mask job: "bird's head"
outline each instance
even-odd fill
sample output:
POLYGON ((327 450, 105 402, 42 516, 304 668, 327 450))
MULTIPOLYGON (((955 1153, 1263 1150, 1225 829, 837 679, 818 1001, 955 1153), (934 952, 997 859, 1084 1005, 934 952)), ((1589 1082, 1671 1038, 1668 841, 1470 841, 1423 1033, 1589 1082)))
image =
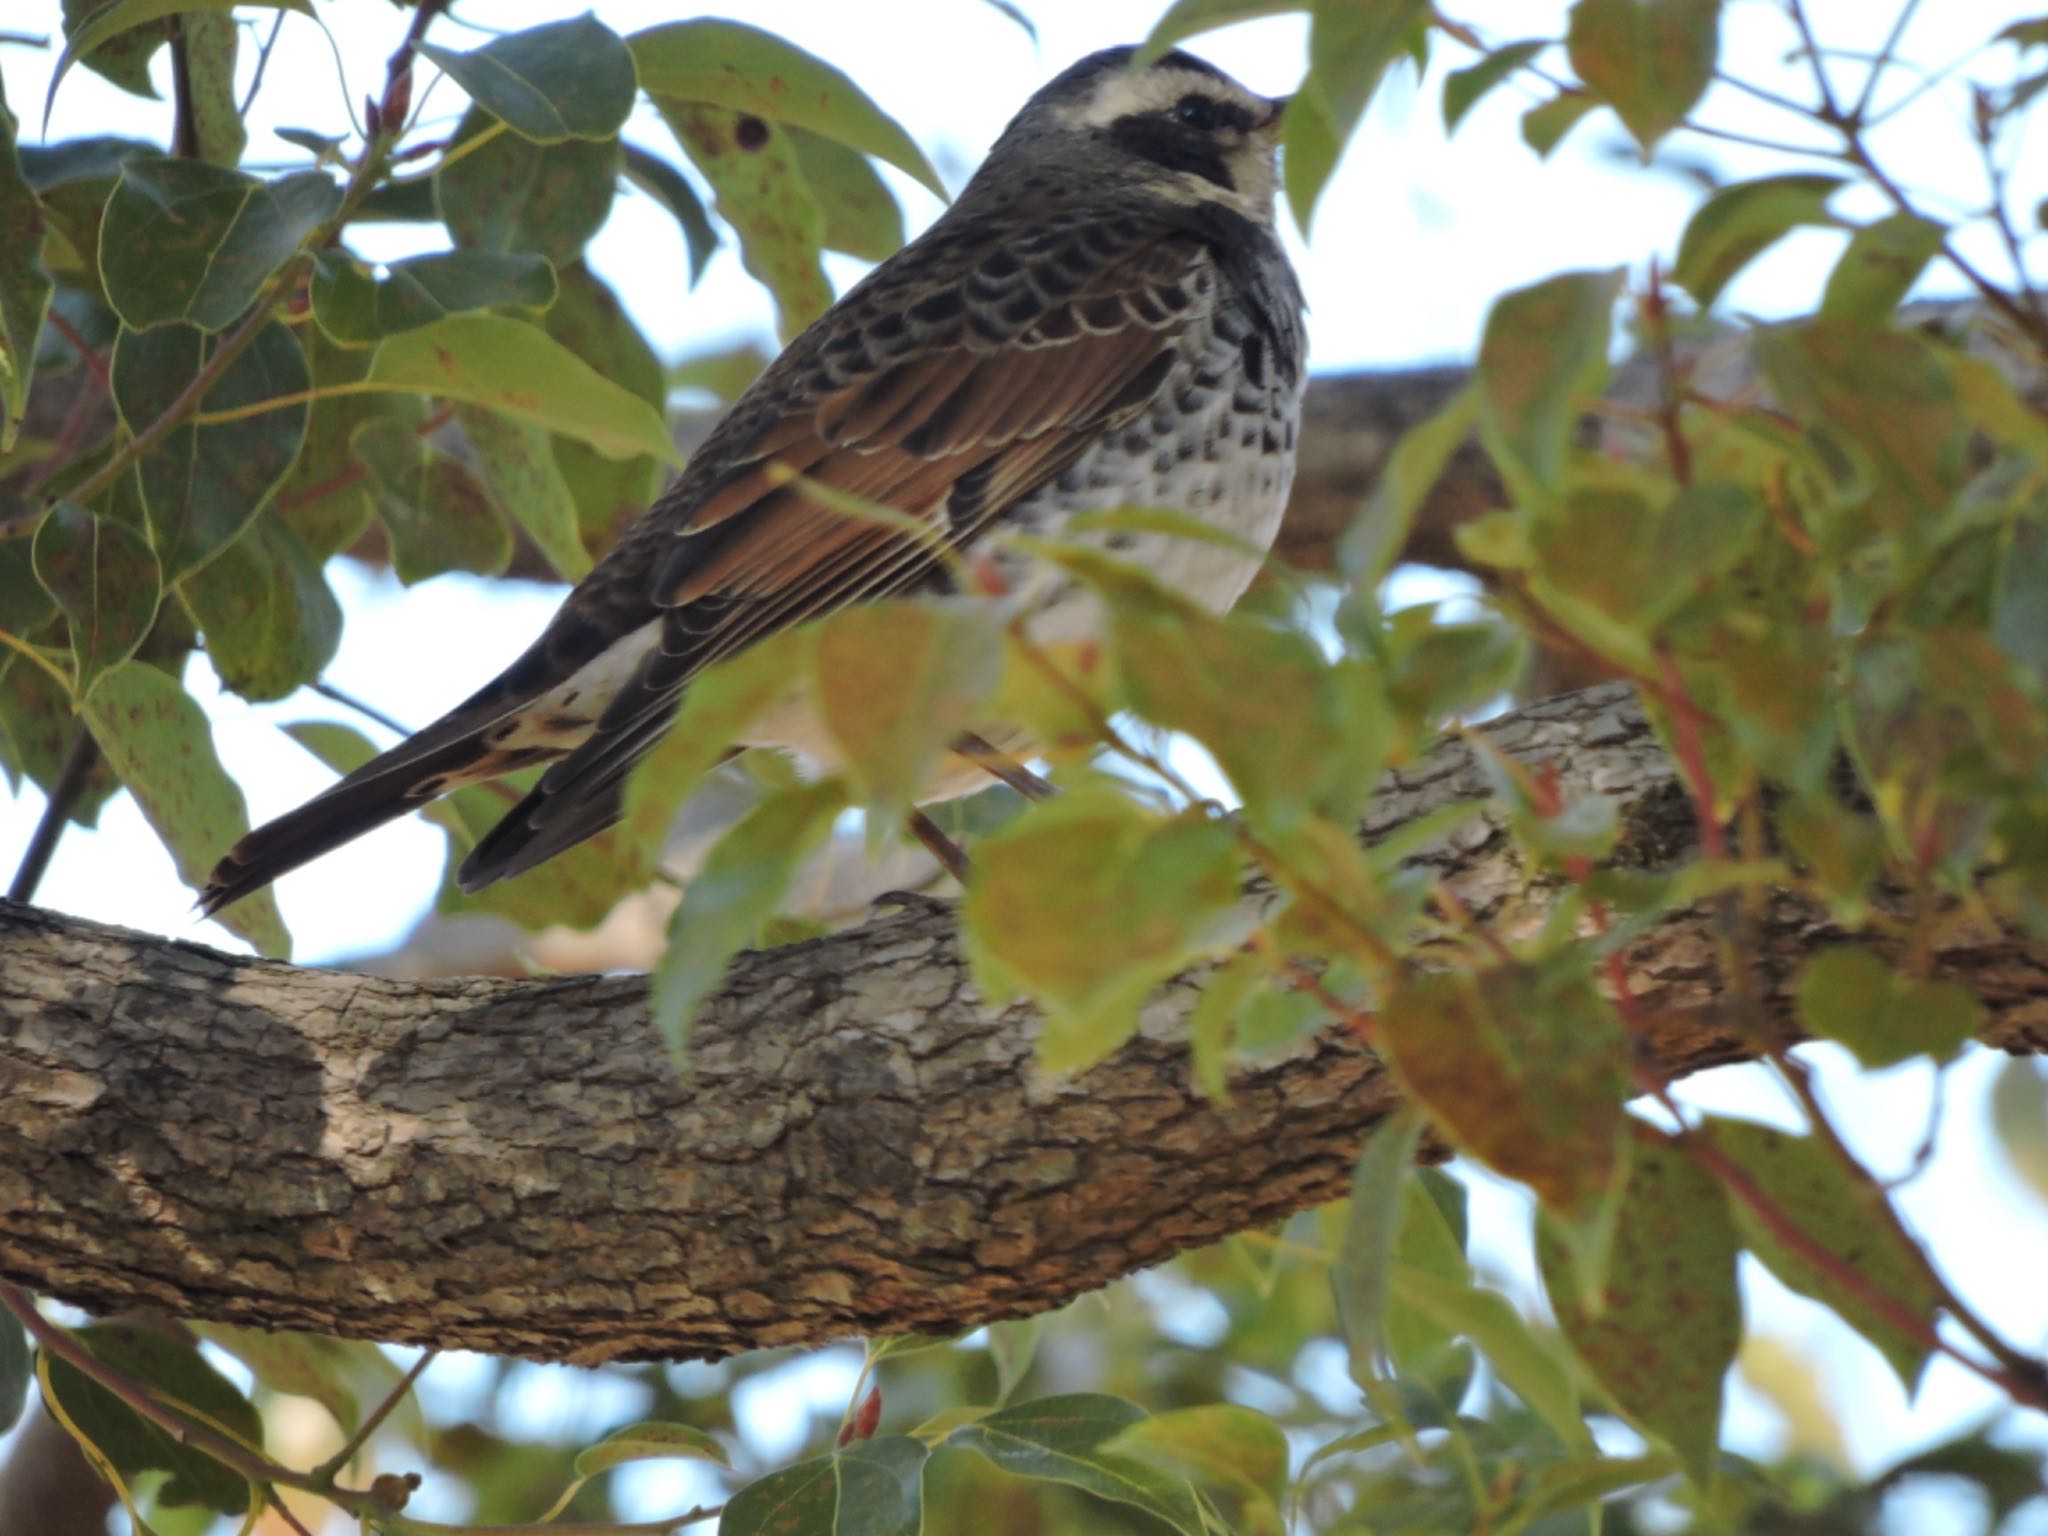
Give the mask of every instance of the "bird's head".
POLYGON ((1136 187, 1183 202, 1224 202, 1250 219, 1270 223, 1277 178, 1275 159, 1283 102, 1253 92, 1208 62, 1175 48, 1143 65, 1134 65, 1135 47, 1106 49, 1083 58, 1037 92, 1006 129, 989 160, 1005 166, 1004 182, 1017 185, 1019 162, 1057 169, 1113 187, 1136 187))

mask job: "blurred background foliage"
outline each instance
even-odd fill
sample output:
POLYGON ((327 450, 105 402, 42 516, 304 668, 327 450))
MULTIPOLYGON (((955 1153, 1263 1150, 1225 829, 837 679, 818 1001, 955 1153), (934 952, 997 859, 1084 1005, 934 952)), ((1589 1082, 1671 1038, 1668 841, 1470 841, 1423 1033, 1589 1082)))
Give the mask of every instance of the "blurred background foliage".
MULTIPOLYGON (((1101 591, 1114 625, 1101 655, 1050 655, 955 604, 849 613, 721 674, 715 725, 679 732, 636 784, 627 826, 537 873, 443 906, 586 928, 647 887, 683 795, 795 667, 830 715, 895 718, 886 734, 844 725, 849 774, 813 787, 768 764, 682 905, 655 986, 675 1040, 735 949, 813 931, 786 911, 803 860, 838 827, 890 827, 949 734, 986 707, 1033 725, 1066 796, 1026 813, 1003 791, 957 813, 981 838, 962 926, 984 988, 1040 1002, 1055 1069, 1114 1050, 1153 985, 1196 960, 1221 964, 1195 1027, 1195 1071, 1220 1086, 1236 1059, 1329 1026, 1366 1031, 1416 1101, 1365 1148, 1352 1199, 1182 1259, 1052 1315, 955 1339, 587 1373, 129 1320, 0 1329, 0 1418, 39 1390, 139 1523, 162 1533, 583 1521, 581 1528, 666 1529, 670 1511, 722 1506, 725 1531, 1829 1532, 2040 1529, 2043 1328, 2008 1340, 1977 1317, 1906 1231, 1766 1018, 1747 1020, 1807 1123, 1791 1132, 1701 1113, 1631 1074, 1630 1037, 1649 1023, 1613 965, 1632 931, 1693 902, 1717 903, 1736 958, 1754 902, 1790 890, 1870 947, 1823 948, 1802 978, 1798 1022, 1871 1069, 1954 1060, 1979 1008, 1926 964, 1937 927, 1978 922, 2048 934, 2048 431, 2038 409, 2048 316, 2023 264, 2039 211, 2014 205, 2005 170, 2041 91, 2048 20, 2024 17, 1927 62, 1903 50, 1912 3, 1876 55, 1833 51, 1799 3, 1735 0, 1782 13, 1801 94, 1725 78, 1786 114, 1770 172, 1705 188, 1680 245, 1500 296, 1469 384, 1396 451, 1323 578, 1279 577, 1228 619, 1194 612, 1088 544, 1045 551, 1101 591), (1617 870, 1614 808, 1502 769, 1497 790, 1533 876, 1569 889, 1547 929, 1507 945, 1352 829, 1377 773, 1517 691, 1532 642, 1634 683, 1687 777, 1701 848, 1671 867, 1617 870), (1860 1479, 1793 1343, 1742 1334, 1739 1255, 1863 1333, 1910 1389, 1936 1352, 1965 1360, 2022 1408, 1860 1479), (1488 587, 1480 612, 1386 611, 1381 594, 1431 485, 1474 432, 1506 494, 1456 537, 1488 587), (1988 199, 1903 188, 1869 148, 1871 127, 1933 95, 1969 114, 1988 199), (1761 328, 1716 310, 1731 279, 1784 235, 1818 225, 1850 236, 1807 320, 1761 328), (1726 1378, 1740 1369, 1794 1427, 1785 1456, 1762 1463, 1722 1448, 1726 1378), (237 1437, 255 1462, 228 1466, 147 1421, 146 1403, 237 1437), (1472 1159, 1455 1178, 1411 1169, 1425 1127, 1472 1159), (1494 1261, 1533 1231, 1540 1294, 1494 1261), (1646 395, 1609 394, 1612 358, 1648 359, 1646 395), (1259 915, 1237 906, 1248 863, 1281 892, 1259 915), (1991 273, 1966 238, 1988 228, 2012 264, 1991 273), (1922 279, 1964 302, 1900 314, 1922 279), (1473 1232, 1468 1188, 1513 1231, 1473 1232), (1477 1163, 1535 1192, 1515 1206, 1477 1163)), ((698 273, 725 246, 771 294, 785 339, 831 303, 826 253, 881 260, 906 234, 885 166, 943 195, 945 180, 887 111, 798 37, 697 17, 622 36, 589 15, 457 43, 438 5, 392 10, 393 63, 357 119, 281 130, 301 159, 250 164, 244 120, 278 29, 322 24, 313 4, 65 0, 60 63, 165 102, 162 140, 37 138, 42 102, 10 100, 0 167, 0 764, 83 823, 126 788, 194 881, 248 820, 183 676, 195 653, 241 698, 275 701, 318 681, 345 638, 326 565, 343 552, 388 563, 408 584, 451 571, 579 577, 680 459, 667 416, 678 391, 730 401, 764 361, 753 348, 665 363, 581 254, 626 185, 667 209, 698 273), (381 221, 441 227, 449 249, 382 264, 349 243, 381 221), (469 102, 446 132, 418 125, 434 78, 469 102), (643 95, 670 137, 621 139, 643 95)), ((1683 145, 1732 136, 1697 113, 1720 59, 1718 0, 1577 0, 1562 36, 1488 37, 1424 0, 1181 0, 1158 19, 1158 46, 1277 11, 1310 13, 1308 67, 1286 120, 1285 205, 1302 230, 1384 78, 1418 71, 1454 129, 1489 92, 1525 91, 1524 140, 1545 155, 1585 120, 1619 124, 1654 175, 1687 170, 1683 145)), ((2015 1169, 2042 1187, 2044 1077, 2019 1059, 1998 1074, 1993 1119, 2015 1169)), ((457 858, 501 805, 472 790, 435 811, 457 858)), ((293 735, 336 769, 374 750, 359 732, 307 721, 293 735)), ((267 894, 230 914, 250 944, 287 954, 291 938, 267 894)), ((1091 530, 1170 526, 1136 511, 1091 530)))

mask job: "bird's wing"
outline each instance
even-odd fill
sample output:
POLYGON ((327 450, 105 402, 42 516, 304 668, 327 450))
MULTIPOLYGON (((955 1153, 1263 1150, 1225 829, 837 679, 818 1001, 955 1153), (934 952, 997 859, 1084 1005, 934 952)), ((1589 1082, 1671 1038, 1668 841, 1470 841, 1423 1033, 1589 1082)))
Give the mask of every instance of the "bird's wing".
POLYGON ((665 731, 683 687, 698 670, 770 633, 861 600, 903 591, 935 566, 934 541, 847 511, 849 497, 907 514, 956 547, 1064 469, 1093 441, 1144 411, 1215 307, 1218 279, 1203 241, 1131 216, 1110 216, 1026 232, 961 253, 943 284, 934 284, 930 265, 909 267, 898 281, 884 268, 824 323, 827 334, 759 388, 784 408, 748 421, 745 402, 732 421, 740 441, 708 444, 714 467, 682 480, 635 540, 661 616, 661 642, 604 710, 595 727, 474 850, 458 876, 469 890, 530 867, 615 820, 623 775, 665 731))

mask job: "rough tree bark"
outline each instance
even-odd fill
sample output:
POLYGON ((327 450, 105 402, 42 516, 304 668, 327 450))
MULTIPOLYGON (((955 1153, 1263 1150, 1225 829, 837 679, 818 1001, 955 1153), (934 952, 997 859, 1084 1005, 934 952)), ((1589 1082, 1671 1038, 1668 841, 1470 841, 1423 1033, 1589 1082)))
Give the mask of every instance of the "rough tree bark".
MULTIPOLYGON (((890 912, 839 936, 744 957, 700 1024, 687 1076, 679 1077, 652 1032, 640 980, 602 977, 411 984, 249 960, 18 907, 0 909, 0 1275, 91 1308, 153 1307, 182 1316, 565 1360, 706 1356, 865 1332, 936 1331, 1041 1310, 1147 1264, 1339 1194, 1360 1139, 1395 1100, 1395 1086, 1360 1044, 1336 1028, 1236 1073, 1228 1103, 1208 1103, 1194 1087, 1177 1029, 1200 978, 1177 981, 1149 1006, 1140 1037, 1092 1072, 1050 1081, 1034 1070, 1030 1011, 983 1006, 962 966, 943 907, 890 912)), ((1685 856, 1694 838, 1688 802, 1627 690, 1611 685, 1521 711, 1486 728, 1503 751, 1557 769, 1566 794, 1614 797, 1628 829, 1621 858, 1652 867, 1685 856)), ((1665 921, 1628 952, 1633 986, 1659 1025, 1645 1050, 1674 1075, 1740 1058, 1704 913, 1665 921)), ((2048 1050, 2048 949, 2003 931, 1948 929, 1937 964, 1985 1000, 1988 1042, 2015 1050, 2048 1050)), ((1422 856, 1484 920, 1507 932, 1541 919, 1555 892, 1525 876, 1508 838, 1484 819, 1422 856)), ((1363 831, 1372 838, 1486 786, 1465 745, 1449 740, 1384 786, 1363 831)), ((1837 938, 1816 910, 1786 896, 1769 903, 1754 964, 1768 1006, 1783 1014, 1789 980, 1816 943, 1837 938)))

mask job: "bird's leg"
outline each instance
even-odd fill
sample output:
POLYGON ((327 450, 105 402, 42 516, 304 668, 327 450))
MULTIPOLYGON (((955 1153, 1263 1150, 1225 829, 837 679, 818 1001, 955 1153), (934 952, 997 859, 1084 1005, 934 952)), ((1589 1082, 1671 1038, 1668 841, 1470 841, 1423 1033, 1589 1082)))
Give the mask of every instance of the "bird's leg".
POLYGON ((1058 791, 1049 781, 975 733, 965 732, 956 737, 950 746, 953 752, 973 762, 1030 801, 1043 801, 1053 797, 1058 791))
POLYGON ((965 884, 969 869, 969 861, 965 851, 920 809, 913 807, 910 811, 906 823, 909 831, 938 861, 955 880, 965 884))

